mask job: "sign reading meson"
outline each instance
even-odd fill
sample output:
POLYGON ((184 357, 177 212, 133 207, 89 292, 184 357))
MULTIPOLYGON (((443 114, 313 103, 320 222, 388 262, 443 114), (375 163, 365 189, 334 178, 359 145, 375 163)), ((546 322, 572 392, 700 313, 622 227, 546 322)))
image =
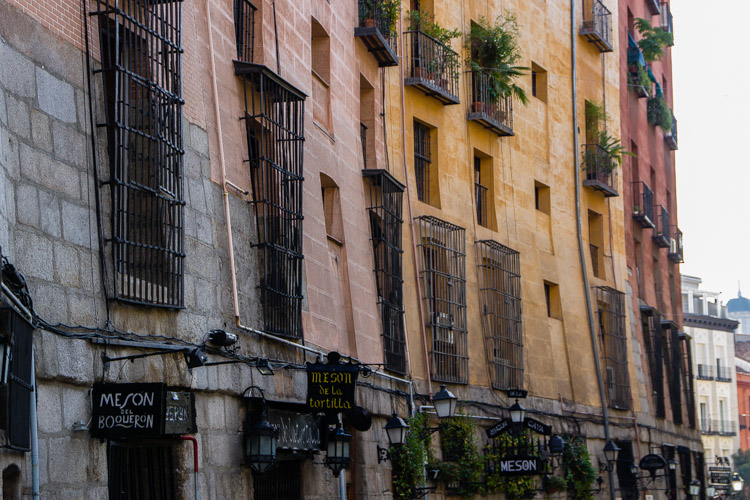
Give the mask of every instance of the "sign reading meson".
POLYGON ((133 437, 157 437, 165 435, 194 433, 196 429, 194 394, 190 392, 168 391, 163 383, 123 384, 112 384, 100 383, 93 386, 92 397, 92 421, 91 432, 94 437, 117 439, 133 437))
POLYGON ((537 457, 511 457, 501 459, 496 462, 497 469, 501 475, 515 476, 518 475, 539 475, 544 473, 544 464, 543 460, 537 457))
POLYGON ((308 363, 306 368, 308 382, 307 405, 312 413, 335 413, 351 411, 354 407, 354 397, 356 382, 359 371, 359 367, 355 365, 323 364, 314 364, 308 363))

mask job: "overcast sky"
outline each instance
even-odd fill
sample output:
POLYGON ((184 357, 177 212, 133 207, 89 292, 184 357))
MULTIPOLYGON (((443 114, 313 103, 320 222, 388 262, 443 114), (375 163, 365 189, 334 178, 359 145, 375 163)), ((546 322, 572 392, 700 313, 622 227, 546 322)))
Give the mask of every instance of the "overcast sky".
POLYGON ((723 303, 737 296, 737 282, 741 281, 744 296, 750 297, 750 226, 748 216, 750 209, 750 161, 742 151, 750 151, 750 70, 747 65, 746 47, 750 14, 750 3, 745 0, 729 0, 715 4, 718 10, 709 9, 710 4, 693 0, 673 1, 675 45, 672 49, 673 66, 674 110, 678 123, 678 150, 676 154, 676 166, 679 225, 684 234, 685 262, 681 267, 682 273, 703 278, 702 289, 720 292, 723 303))

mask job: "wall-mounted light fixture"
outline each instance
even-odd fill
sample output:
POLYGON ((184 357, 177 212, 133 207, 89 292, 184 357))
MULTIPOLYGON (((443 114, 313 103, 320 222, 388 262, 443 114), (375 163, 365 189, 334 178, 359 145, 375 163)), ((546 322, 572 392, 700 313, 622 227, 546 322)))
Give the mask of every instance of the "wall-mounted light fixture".
POLYGON ((705 493, 707 497, 707 498, 712 499, 715 495, 716 490, 714 486, 709 485, 705 487, 705 493))
MULTIPOLYGON (((397 413, 393 413, 391 418, 388 421, 384 427, 391 447, 395 446, 399 447, 405 443, 409 427, 409 426, 397 413)), ((390 448, 381 448, 378 444, 377 450, 378 463, 392 459, 389 452, 390 448)))
POLYGON ((696 480, 694 480, 690 482, 689 487, 689 494, 694 497, 698 496, 700 493, 700 483, 696 480))
POLYGON ((262 406, 259 420, 248 429, 246 436, 246 463, 255 471, 262 474, 270 470, 277 465, 276 450, 276 443, 278 435, 278 429, 268 421, 268 409, 263 390, 259 387, 255 386, 250 386, 243 392, 243 396, 248 390, 255 388, 260 392, 262 399, 262 406))
POLYGON ((330 434, 328 438, 327 455, 325 459, 325 463, 332 471, 335 477, 339 476, 342 470, 348 467, 351 461, 350 454, 350 444, 352 436, 344 431, 339 422, 334 432, 330 434))
POLYGON ((450 392, 445 384, 441 384, 441 390, 433 396, 433 403, 436 414, 441 419, 453 417, 455 414, 458 398, 450 392))
POLYGON ((744 484, 744 479, 736 472, 734 472, 732 476, 731 482, 732 490, 735 493, 741 492, 743 490, 744 484))
POLYGON ((232 333, 219 329, 215 329, 210 331, 206 340, 211 343, 219 346, 226 347, 233 345, 238 341, 238 337, 236 334, 232 333))
POLYGON ((673 459, 671 459, 667 461, 667 465, 669 470, 672 471, 676 470, 677 464, 677 462, 673 459))
POLYGON ((637 464, 633 463, 631 463, 629 467, 630 473, 635 476, 637 476, 640 470, 640 469, 637 464))
POLYGON ((255 366, 261 374, 265 376, 269 376, 274 375, 274 372, 270 365, 269 360, 262 358, 257 361, 255 366))
POLYGON ((600 463, 600 473, 605 471, 611 473, 613 470, 615 461, 620 450, 620 447, 610 440, 608 440, 603 449, 604 454, 605 456, 606 464, 600 463))

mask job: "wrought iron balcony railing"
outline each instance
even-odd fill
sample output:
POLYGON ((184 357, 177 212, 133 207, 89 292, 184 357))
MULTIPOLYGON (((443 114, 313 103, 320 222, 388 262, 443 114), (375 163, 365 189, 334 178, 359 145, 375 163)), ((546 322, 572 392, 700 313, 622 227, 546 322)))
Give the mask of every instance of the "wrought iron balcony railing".
POLYGON ((630 89, 634 90, 639 98, 645 98, 650 95, 652 84, 650 79, 648 85, 644 86, 641 81, 640 74, 648 71, 644 57, 640 48, 630 32, 628 32, 628 49, 627 53, 629 85, 630 89))
POLYGON ((698 364, 697 367, 698 369, 697 374, 697 378, 701 380, 714 380, 714 366, 702 364, 698 364))
POLYGON ((467 118, 474 121, 491 130, 499 136, 513 136, 513 119, 512 96, 496 96, 496 86, 491 75, 483 71, 471 71, 472 93, 472 105, 467 118))
MULTIPOLYGON (((660 22, 661 28, 669 33, 674 37, 673 26, 673 18, 670 6, 668 2, 661 2, 660 17, 660 22)), ((672 38, 672 43, 669 44, 669 46, 674 46, 674 42, 672 38)))
POLYGON ((684 262, 683 242, 683 236, 682 231, 675 225, 671 225, 670 242, 670 246, 668 254, 668 258, 673 262, 678 264, 684 262))
POLYGON ((584 19, 579 33, 584 36, 598 48, 600 52, 613 52, 612 27, 612 18, 610 10, 603 4, 601 0, 583 0, 583 7, 584 19))
POLYGON ((660 4, 659 0, 646 0, 645 2, 650 11, 651 15, 658 15, 660 12, 660 4))
POLYGON ((237 60, 248 63, 253 63, 255 13, 257 9, 249 0, 234 0, 234 11, 235 33, 237 56, 237 60))
POLYGON ((659 204, 657 214, 657 223, 652 238, 658 247, 663 248, 669 248, 671 243, 670 240, 670 223, 669 214, 665 207, 659 204))
POLYGON ((476 183, 475 186, 476 206, 477 216, 477 223, 482 226, 488 226, 488 215, 487 196, 488 188, 480 184, 476 183))
POLYGON ((714 432, 713 433, 725 436, 733 436, 737 434, 737 422, 729 420, 712 420, 710 429, 714 432))
POLYGON ((633 208, 633 218, 639 222, 643 228, 655 228, 654 202, 654 196, 653 192, 647 184, 643 181, 632 182, 633 208))
POLYGON ((404 31, 405 76, 404 85, 417 87, 428 96, 434 97, 444 104, 458 104, 460 59, 456 52, 434 38, 420 31, 404 31))
POLYGON ((583 147, 583 161, 582 163, 585 174, 583 185, 590 187, 603 193, 605 197, 611 197, 620 195, 617 190, 618 178, 615 162, 608 153, 607 150, 598 144, 585 144, 583 147))
POLYGON ((672 114, 672 120, 673 122, 672 127, 669 131, 664 133, 664 139, 666 143, 670 150, 674 151, 678 149, 677 134, 677 123, 673 113, 672 114))
POLYGON ((716 380, 724 382, 732 382, 732 370, 730 367, 722 366, 717 366, 717 373, 716 380))
POLYGON ((362 40, 369 52, 373 54, 380 67, 394 66, 398 65, 397 44, 398 33, 395 25, 388 11, 390 7, 389 0, 359 0, 358 4, 359 10, 359 24, 354 31, 354 35, 362 40))

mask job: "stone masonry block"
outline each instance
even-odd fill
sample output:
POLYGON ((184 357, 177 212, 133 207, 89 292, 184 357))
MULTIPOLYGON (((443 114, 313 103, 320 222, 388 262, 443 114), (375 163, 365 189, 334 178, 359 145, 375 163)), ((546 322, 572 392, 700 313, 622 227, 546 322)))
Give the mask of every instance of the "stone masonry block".
POLYGON ((40 109, 66 123, 75 123, 77 119, 74 92, 73 86, 53 76, 41 68, 36 68, 37 97, 40 109))
POLYGON ((11 179, 18 180, 20 173, 19 148, 19 141, 4 128, 0 128, 0 143, 3 147, 0 147, 0 165, 4 166, 8 175, 11 179))
POLYGON ((62 410, 59 387, 43 383, 37 385, 38 392, 37 397, 37 414, 39 430, 44 433, 59 433, 62 429, 62 410))
POLYGON ((78 253, 75 248, 56 242, 54 245, 54 254, 55 280, 60 284, 67 287, 79 287, 79 268, 78 253))
POLYGON ((89 412, 90 403, 88 391, 75 388, 64 387, 62 390, 62 425, 64 429, 71 429, 74 423, 82 420, 86 423, 90 417, 90 410, 89 412))
POLYGON ((34 305, 35 311, 38 315, 51 323, 62 322, 69 322, 67 303, 65 299, 65 289, 59 286, 31 281, 29 284, 31 294, 34 298, 34 305))
POLYGON ((7 125, 7 111, 5 99, 5 94, 1 89, 0 92, 0 124, 7 125))
POLYGON ((17 134, 24 139, 29 139, 31 132, 30 118, 28 106, 25 102, 10 95, 8 95, 6 100, 8 119, 8 125, 11 131, 17 134))
POLYGON ((87 479, 87 463, 89 455, 87 445, 89 440, 66 438, 48 439, 49 473, 49 477, 50 481, 63 484, 78 484, 85 483, 87 479))
POLYGON ((48 152, 52 152, 52 136, 50 130, 50 121, 48 115, 45 114, 35 109, 33 109, 31 113, 31 125, 32 141, 34 145, 43 149, 48 152))
POLYGON ((35 338, 35 366, 37 371, 37 375, 41 377, 48 378, 54 377, 57 373, 58 369, 57 362, 57 345, 58 337, 50 333, 43 333, 35 338))
POLYGON ((202 183, 201 179, 187 179, 187 185, 189 196, 188 203, 192 208, 201 213, 207 213, 207 206, 203 183, 202 183))
POLYGON ((5 89, 22 97, 32 97, 36 94, 36 90, 34 72, 34 64, 28 59, 11 48, 9 44, 5 43, 0 43, 0 61, 4 61, 0 66, 0 83, 5 89))
POLYGON ((52 245, 49 240, 35 233, 20 230, 16 230, 16 248, 22 249, 16 257, 16 264, 17 269, 28 277, 33 277, 48 281, 52 281, 54 278, 52 256, 52 245))
POLYGON ((196 215, 196 228, 197 236, 200 241, 209 245, 213 245, 213 234, 211 220, 208 216, 198 213, 196 215))
POLYGON ((61 221, 59 201, 58 201, 57 197, 45 191, 40 191, 39 196, 41 227, 42 231, 54 237, 59 238, 61 235, 61 221))
POLYGON ((215 430, 225 430, 225 421, 224 402, 222 397, 211 397, 206 400, 207 417, 208 428, 215 430))
POLYGON ((88 248, 91 244, 90 235, 90 224, 89 215, 90 211, 86 208, 64 201, 62 203, 63 231, 63 238, 72 243, 88 248))
POLYGON ((52 159, 47 155, 40 151, 24 144, 20 144, 20 158, 23 176, 56 192, 64 194, 74 199, 80 199, 80 184, 79 177, 75 169, 52 159))
POLYGON ((58 342, 58 362, 60 378, 66 379, 76 383, 89 384, 93 383, 94 372, 92 356, 86 341, 82 340, 70 340, 66 342, 58 342))
POLYGON ((52 121, 52 129, 55 157, 58 159, 79 167, 84 167, 87 157, 87 152, 85 138, 83 134, 75 129, 75 127, 67 126, 57 121, 52 121))
POLYGON ((208 155, 208 139, 206 131, 199 127, 191 124, 190 131, 190 143, 193 149, 204 156, 208 155))
POLYGON ((16 199, 18 204, 16 212, 19 223, 36 227, 40 227, 40 211, 38 195, 38 191, 34 186, 26 184, 22 184, 18 186, 16 199))

